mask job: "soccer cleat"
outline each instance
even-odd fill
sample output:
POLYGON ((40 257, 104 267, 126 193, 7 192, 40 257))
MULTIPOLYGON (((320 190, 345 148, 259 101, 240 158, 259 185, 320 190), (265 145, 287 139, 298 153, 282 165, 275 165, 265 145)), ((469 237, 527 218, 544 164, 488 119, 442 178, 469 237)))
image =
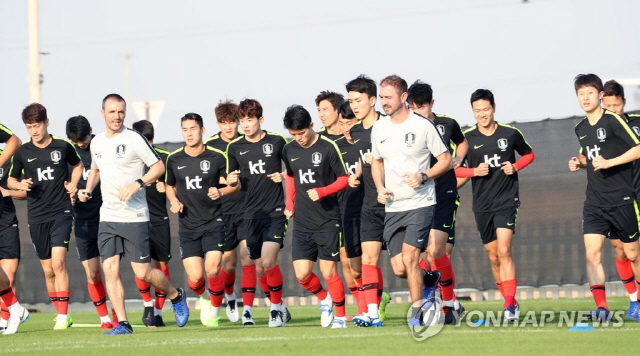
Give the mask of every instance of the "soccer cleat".
POLYGON ((28 310, 21 306, 19 310, 11 313, 8 321, 7 325, 2 334, 5 335, 16 334, 20 325, 28 320, 30 316, 28 310))
POLYGON ((291 321, 291 315, 287 307, 285 307, 284 313, 285 323, 287 323, 291 321))
POLYGON ((164 327, 167 325, 165 325, 163 320, 162 315, 157 315, 153 318, 155 318, 154 325, 157 327, 164 327))
POLYGON ((423 292, 423 298, 425 301, 424 306, 423 304, 422 309, 426 310, 435 302, 436 292, 440 281, 441 275, 439 271, 434 271, 430 272, 425 270, 425 274, 423 278, 424 287, 423 292))
POLYGON ((424 324, 421 317, 419 315, 415 315, 409 320, 408 325, 409 327, 424 326, 424 324))
POLYGON ((200 295, 199 304, 201 309, 200 312, 200 320, 202 324, 206 326, 208 323, 208 319, 211 312, 211 304, 210 300, 201 296, 200 295))
POLYGON ((220 316, 216 317, 211 316, 211 317, 208 318, 208 323, 206 326, 209 328, 217 327, 219 326, 219 322, 221 318, 220 316))
POLYGON ((640 303, 637 301, 630 301, 630 303, 628 311, 626 315, 626 318, 629 319, 638 319, 638 313, 640 305, 640 303))
POLYGON ((347 328, 346 323, 346 317, 335 317, 332 322, 331 327, 331 329, 345 329, 347 328))
POLYGON ((443 310, 445 314, 444 325, 458 325, 465 314, 465 309, 460 303, 456 303, 458 304, 458 308, 456 309, 452 307, 444 306, 443 310))
POLYGON ((334 317, 333 308, 333 304, 332 300, 328 297, 320 303, 321 321, 321 326, 323 327, 327 327, 331 324, 334 317))
POLYGON ((100 328, 103 329, 112 329, 113 327, 114 326, 110 323, 112 322, 102 322, 100 328))
POLYGON ((386 307, 390 302, 390 295, 387 293, 383 291, 378 310, 380 320, 384 322, 386 315, 385 316, 386 307))
POLYGON ((239 311, 237 310, 236 299, 232 299, 227 301, 226 309, 225 309, 228 320, 234 323, 239 321, 239 311))
POLYGON ((383 321, 378 317, 376 318, 370 318, 370 326, 375 328, 384 326, 383 325, 383 321))
POLYGON ((356 326, 361 327, 370 327, 371 325, 371 318, 367 315, 358 315, 352 319, 352 321, 356 326))
POLYGON ((64 330, 69 328, 73 325, 73 321, 71 317, 72 316, 67 315, 66 321, 64 318, 58 318, 56 319, 56 323, 53 329, 54 330, 64 330))
POLYGON ((172 305, 174 312, 176 322, 179 327, 183 327, 187 322, 189 318, 189 307, 188 309, 186 294, 183 288, 177 288, 178 291, 181 297, 180 301, 172 305))
POLYGON ((155 326, 154 321, 155 323, 154 311, 154 307, 144 307, 144 311, 143 313, 142 320, 143 324, 147 327, 153 327, 155 326))
POLYGON ((508 322, 517 322, 519 319, 519 304, 516 302, 515 306, 510 306, 504 310, 504 319, 508 322))
POLYGON ((118 324, 114 329, 108 332, 104 333, 104 335, 119 335, 132 334, 133 332, 133 330, 125 327, 125 326, 118 324))
POLYGON ((603 307, 598 307, 594 315, 594 319, 597 320, 599 320, 603 322, 607 322, 611 320, 611 315, 609 311, 603 307))
POLYGON ((253 319, 252 320, 252 315, 250 311, 249 310, 245 310, 242 316, 242 321, 243 325, 255 325, 255 323, 253 319))
POLYGON ((269 327, 281 327, 285 325, 284 317, 282 311, 280 310, 274 309, 270 311, 270 316, 269 327))

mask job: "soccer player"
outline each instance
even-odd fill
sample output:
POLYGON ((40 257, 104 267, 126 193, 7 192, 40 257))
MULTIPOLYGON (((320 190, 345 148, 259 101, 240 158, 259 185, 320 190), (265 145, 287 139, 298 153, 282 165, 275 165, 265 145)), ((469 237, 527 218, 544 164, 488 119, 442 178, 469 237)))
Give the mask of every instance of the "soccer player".
MULTIPOLYGON (((98 244, 98 230, 102 200, 99 184, 94 190, 94 198, 86 202, 76 201, 74 207, 74 233, 76 240, 76 246, 78 255, 86 274, 88 292, 100 318, 102 329, 111 329, 113 326, 109 317, 106 302, 106 293, 101 274, 98 244)), ((66 127, 67 138, 73 143, 83 163, 82 177, 78 185, 78 189, 84 189, 91 167, 92 159, 90 149, 91 141, 94 137, 89 121, 83 116, 75 116, 67 120, 66 127)))
POLYGON ((279 327, 284 326, 289 317, 283 302, 282 295, 283 276, 277 261, 279 251, 283 246, 287 223, 284 213, 284 193, 282 185, 282 150, 287 141, 284 136, 262 130, 261 125, 264 120, 262 107, 259 102, 253 99, 245 99, 239 103, 240 125, 244 134, 229 143, 227 150, 227 172, 239 171, 246 186, 244 219, 246 244, 250 258, 256 262, 256 270, 259 277, 266 277, 271 305, 269 327, 279 327))
MULTIPOLYGON (((454 234, 456 212, 459 205, 459 198, 456 185, 457 181, 453 170, 449 170, 441 176, 435 179, 436 203, 426 254, 431 265, 441 273, 442 278, 440 282, 443 302, 443 311, 445 315, 445 324, 457 324, 464 314, 464 309, 456 299, 454 294, 455 278, 451 263, 447 249, 453 248, 453 242, 451 238, 454 234)), ((459 167, 468 150, 468 144, 457 121, 445 115, 437 114, 432 111, 434 100, 431 86, 418 80, 408 88, 407 102, 412 111, 432 121, 452 155, 453 151, 452 146, 456 147, 455 155, 452 159, 454 168, 459 167)), ((432 164, 436 163, 436 159, 432 157, 432 164)))
POLYGON ((338 147, 333 141, 314 132, 309 112, 300 105, 292 105, 286 111, 284 117, 284 125, 294 139, 284 147, 283 156, 287 172, 286 183, 286 203, 285 214, 289 219, 295 213, 296 219, 293 232, 292 250, 293 264, 296 276, 301 285, 320 299, 321 327, 346 328, 345 299, 344 285, 337 271, 337 264, 340 259, 341 233, 340 206, 335 194, 348 187, 348 176, 338 147), (318 261, 320 270, 327 284, 329 293, 324 290, 318 278, 313 272, 313 262, 318 261), (334 319, 333 305, 336 309, 334 319))
POLYGON ((9 279, 1 266, 0 268, 0 298, 5 306, 8 308, 10 315, 8 322, 3 331, 3 335, 15 334, 17 332, 20 325, 29 318, 29 314, 28 310, 20 305, 15 295, 9 279))
POLYGON ((26 191, 30 235, 45 275, 46 289, 58 313, 54 330, 68 329, 73 321, 68 315, 69 293, 69 278, 66 266, 66 253, 68 249, 73 221, 71 197, 77 193, 77 185, 82 175, 82 162, 73 145, 64 139, 49 134, 48 129, 49 121, 45 107, 35 102, 27 106, 22 112, 22 118, 31 139, 22 145, 13 157, 7 185, 9 189, 26 191), (69 170, 67 164, 72 166, 71 178, 68 183, 69 170))
POLYGON ((360 154, 359 164, 356 174, 350 176, 350 186, 357 186, 363 181, 364 196, 361 213, 361 226, 360 235, 362 254, 362 291, 367 307, 366 315, 354 317, 353 321, 358 327, 381 326, 384 319, 384 310, 389 298, 388 294, 383 293, 383 284, 382 273, 378 266, 379 257, 382 250, 385 212, 384 205, 378 202, 376 187, 371 172, 371 132, 373 126, 383 115, 375 111, 375 106, 377 98, 377 87, 375 81, 363 75, 361 75, 346 84, 350 106, 355 116, 360 122, 350 129, 350 134, 360 154))
POLYGON ((374 125, 371 136, 373 160, 371 166, 372 174, 378 193, 378 201, 385 204, 384 237, 391 260, 391 265, 396 276, 407 279, 412 305, 412 316, 409 326, 421 325, 420 310, 429 308, 424 303, 435 303, 435 289, 440 279, 440 274, 436 272, 421 271, 419 264, 420 253, 426 248, 436 203, 434 178, 439 177, 451 168, 451 155, 433 123, 407 109, 406 100, 408 95, 406 81, 398 76, 392 75, 383 79, 380 84, 380 97, 386 116, 374 125), (437 162, 431 166, 431 156, 436 158, 437 162), (423 286, 427 293, 423 303, 423 286))
MULTIPOLYGON (((608 238, 614 248, 616 267, 620 277, 629 295, 630 301, 630 305, 626 317, 629 319, 638 319, 640 309, 640 305, 637 300, 637 283, 634 277, 633 265, 624 252, 624 247, 617 235, 607 234, 608 238)), ((604 84, 604 91, 602 101, 604 108, 618 115, 626 120, 629 126, 637 136, 640 135, 640 115, 636 114, 624 114, 624 108, 626 101, 624 93, 624 87, 614 80, 610 80, 604 84)), ((640 161, 637 160, 632 162, 636 201, 640 195, 640 161)), ((584 163, 587 161, 583 154, 579 159, 584 163)))
POLYGON ((491 263, 492 271, 497 286, 505 299, 504 306, 504 318, 508 321, 517 321, 519 317, 519 307, 515 297, 517 284, 516 270, 511 251, 512 241, 515 230, 518 209, 520 205, 518 183, 518 172, 531 163, 535 158, 532 148, 525 139, 521 131, 514 127, 496 122, 494 117, 495 105, 493 93, 485 89, 478 89, 471 96, 471 105, 477 124, 464 132, 469 145, 469 149, 466 158, 469 167, 458 167, 455 172, 457 177, 472 178, 473 200, 473 209, 479 234, 491 263), (516 161, 516 152, 520 155, 520 159, 516 161))
POLYGON ((79 200, 88 201, 96 185, 100 182, 103 202, 100 212, 98 243, 109 298, 115 310, 119 322, 118 326, 105 335, 131 334, 133 330, 127 318, 124 302, 124 291, 120 277, 120 260, 124 255, 130 259, 133 272, 138 279, 150 284, 167 295, 172 302, 177 325, 182 328, 188 320, 189 313, 184 290, 174 288, 162 272, 150 266, 149 215, 144 187, 157 181, 164 171, 165 166, 146 139, 139 133, 124 126, 126 106, 125 100, 119 94, 109 94, 103 99, 101 113, 105 120, 106 132, 95 136, 91 143, 92 166, 85 190, 79 191, 79 200), (150 168, 143 176, 145 165, 150 168))
MULTIPOLYGON (((252 314, 252 308, 255 295, 257 280, 255 262, 248 256, 245 237, 242 227, 244 223, 244 206, 246 187, 241 181, 241 190, 230 196, 225 196, 221 198, 223 217, 225 224, 225 247, 222 259, 222 269, 221 274, 225 284, 226 314, 230 321, 237 322, 239 318, 237 307, 237 302, 234 287, 236 277, 237 251, 239 251, 242 268, 241 286, 243 303, 242 320, 242 325, 254 325, 252 314)), ((231 101, 219 102, 215 109, 215 114, 220 132, 208 139, 205 143, 209 146, 225 152, 229 143, 242 135, 238 130, 240 116, 237 105, 231 101)))
POLYGON ((586 168, 588 181, 583 212, 583 228, 587 265, 587 276, 597 308, 595 318, 602 320, 610 320, 610 314, 606 303, 605 276, 601 261, 601 252, 605 237, 609 234, 617 236, 622 243, 625 255, 635 265, 635 278, 639 281, 640 262, 638 238, 639 228, 638 206, 635 194, 632 161, 640 158, 640 142, 636 135, 621 116, 601 107, 600 102, 603 96, 603 85, 599 77, 593 74, 581 74, 576 77, 574 83, 578 101, 587 116, 574 128, 581 147, 581 153, 586 153, 586 165, 578 157, 572 157, 569 163, 569 170, 577 171, 581 168, 586 168))
POLYGON ((343 94, 327 91, 323 91, 316 97, 315 101, 317 108, 319 118, 323 126, 318 132, 335 142, 337 140, 343 136, 338 119, 339 119, 339 115, 338 111, 344 100, 343 94))
POLYGON ((219 327, 219 310, 222 303, 224 288, 224 280, 220 274, 222 257, 225 245, 225 229, 221 208, 220 198, 235 193, 240 187, 238 183, 238 171, 231 172, 227 175, 228 185, 220 189, 220 182, 226 173, 226 157, 223 151, 204 145, 202 138, 205 132, 202 117, 195 113, 188 113, 181 118, 181 125, 185 146, 173 151, 167 159, 166 189, 172 213, 179 213, 180 228, 179 232, 181 256, 190 285, 196 292, 204 289, 204 271, 207 273, 211 306, 210 313, 206 318, 207 327, 219 327))
MULTIPOLYGON (((170 274, 168 262, 171 258, 171 243, 170 222, 167 210, 167 199, 165 190, 164 175, 162 175, 159 180, 145 187, 146 198, 149 210, 150 222, 149 234, 151 249, 151 263, 154 269, 159 269, 170 281, 170 274)), ((134 279, 143 299, 144 310, 142 320, 145 326, 165 327, 162 315, 162 311, 167 296, 161 290, 155 290, 155 303, 152 301, 150 289, 150 285, 137 278, 134 279)), ((143 119, 132 124, 132 129, 144 136, 160 158, 162 162, 166 162, 169 152, 158 147, 153 144, 155 134, 153 124, 149 121, 143 119)))

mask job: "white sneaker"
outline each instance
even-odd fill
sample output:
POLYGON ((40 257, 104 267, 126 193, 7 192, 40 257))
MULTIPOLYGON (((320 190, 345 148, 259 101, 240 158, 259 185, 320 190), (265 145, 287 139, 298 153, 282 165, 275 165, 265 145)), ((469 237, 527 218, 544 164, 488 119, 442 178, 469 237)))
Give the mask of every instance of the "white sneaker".
POLYGON ((18 331, 19 326, 24 322, 29 319, 29 313, 27 309, 19 305, 19 308, 14 308, 15 310, 11 310, 10 318, 9 318, 7 326, 3 332, 3 335, 7 335, 14 334, 18 331))
POLYGON ((252 318, 252 314, 250 310, 246 309, 243 311, 242 320, 242 324, 245 325, 255 325, 255 323, 253 319, 252 318))
POLYGON ((332 322, 331 327, 331 329, 345 329, 347 328, 346 321, 346 317, 335 317, 332 322))
POLYGON ((281 327, 285 325, 284 316, 280 306, 281 305, 277 306, 274 304, 272 304, 270 314, 269 327, 281 327))
POLYGON ((327 298, 320 303, 321 319, 321 326, 324 327, 328 327, 332 322, 334 317, 333 308, 333 303, 330 296, 328 294, 327 298))
POLYGON ((229 296, 225 295, 227 302, 226 309, 225 309, 228 320, 234 323, 239 321, 239 312, 237 308, 237 301, 235 297, 235 293, 229 296))
POLYGON ((504 319, 508 322, 517 322, 519 319, 519 305, 517 302, 514 308, 514 306, 507 307, 509 308, 504 309, 504 319))
POLYGON ((200 308, 200 320, 203 325, 208 325, 209 317, 212 308, 210 300, 207 298, 200 296, 199 300, 200 308))

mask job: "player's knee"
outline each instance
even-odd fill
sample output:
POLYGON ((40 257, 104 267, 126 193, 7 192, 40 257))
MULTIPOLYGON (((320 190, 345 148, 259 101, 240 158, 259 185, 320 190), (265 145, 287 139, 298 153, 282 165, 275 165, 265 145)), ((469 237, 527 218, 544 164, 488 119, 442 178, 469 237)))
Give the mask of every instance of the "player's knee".
POLYGON ((490 254, 489 257, 491 265, 494 267, 500 266, 500 259, 498 255, 496 254, 490 254))
POLYGON ((275 267, 276 263, 276 260, 271 258, 263 258, 262 262, 262 266, 264 270, 269 270, 275 267))
POLYGON ((89 283, 94 284, 101 280, 101 275, 99 270, 91 270, 87 272, 87 279, 89 283))
POLYGON ((64 260, 62 259, 52 259, 52 268, 54 272, 54 273, 58 274, 64 272, 66 269, 66 264, 64 260))
MULTIPOLYGON (((207 272, 208 277, 213 278, 217 277, 220 274, 221 270, 220 265, 212 265, 207 272)), ((232 273, 230 272, 225 269, 225 271, 228 273, 232 273)))
POLYGON ((412 254, 403 254, 402 259, 404 266, 410 267, 414 267, 418 265, 419 264, 418 260, 419 261, 418 257, 412 254))
POLYGON ((223 263, 223 267, 224 271, 228 274, 232 274, 236 272, 236 267, 234 262, 234 264, 226 263, 227 262, 223 263))
POLYGON ((586 258, 587 262, 592 263, 599 263, 601 260, 601 253, 600 251, 592 250, 587 250, 586 253, 586 258))
POLYGON ((635 259, 634 257, 632 260, 632 258, 628 256, 633 255, 637 256, 637 251, 634 255, 634 253, 628 253, 630 254, 625 253, 624 249, 622 248, 616 248, 614 252, 615 258, 618 260, 623 260, 627 258, 633 262, 635 259))
POLYGON ((300 282, 301 282, 309 278, 311 271, 306 270, 302 271, 297 270, 295 271, 296 279, 300 282))

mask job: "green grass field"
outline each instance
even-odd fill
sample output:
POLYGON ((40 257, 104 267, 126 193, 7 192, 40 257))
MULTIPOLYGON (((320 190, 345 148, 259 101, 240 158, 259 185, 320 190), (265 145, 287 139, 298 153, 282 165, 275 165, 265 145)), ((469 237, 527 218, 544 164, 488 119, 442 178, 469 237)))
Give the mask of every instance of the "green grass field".
MULTIPOLYGON (((247 327, 223 321, 218 329, 208 329, 199 323, 199 311, 192 310, 190 322, 182 329, 176 328, 171 311, 164 312, 167 327, 151 329, 135 328, 133 335, 106 337, 99 328, 73 328, 63 331, 52 331, 54 314, 32 312, 30 320, 21 327, 17 335, 0 336, 0 355, 10 354, 107 355, 189 355, 193 354, 276 355, 419 355, 436 352, 465 355, 534 354, 605 354, 615 350, 616 354, 633 353, 638 345, 632 341, 640 331, 640 325, 635 321, 627 321, 620 327, 597 327, 591 332, 569 332, 569 326, 558 327, 558 320, 546 323, 544 327, 524 326, 489 326, 471 327, 464 321, 460 327, 446 326, 439 334, 420 342, 414 340, 405 322, 405 315, 408 305, 389 304, 385 326, 379 329, 359 328, 350 323, 347 330, 322 329, 319 324, 319 311, 314 307, 289 307, 294 319, 283 328, 271 329, 267 327, 268 308, 254 308, 254 316, 257 326, 247 327)), ((521 320, 528 310, 535 310, 538 316, 543 311, 584 311, 593 309, 593 299, 521 301, 521 320)), ((499 311, 502 306, 499 302, 467 302, 463 303, 468 311, 499 311)), ((71 313, 75 323, 97 323, 96 313, 71 313)), ((622 310, 628 306, 628 298, 609 298, 610 310, 622 310)), ((130 320, 140 324, 141 313, 130 313, 130 320)), ((347 312, 353 312, 355 307, 349 306, 347 312)))

